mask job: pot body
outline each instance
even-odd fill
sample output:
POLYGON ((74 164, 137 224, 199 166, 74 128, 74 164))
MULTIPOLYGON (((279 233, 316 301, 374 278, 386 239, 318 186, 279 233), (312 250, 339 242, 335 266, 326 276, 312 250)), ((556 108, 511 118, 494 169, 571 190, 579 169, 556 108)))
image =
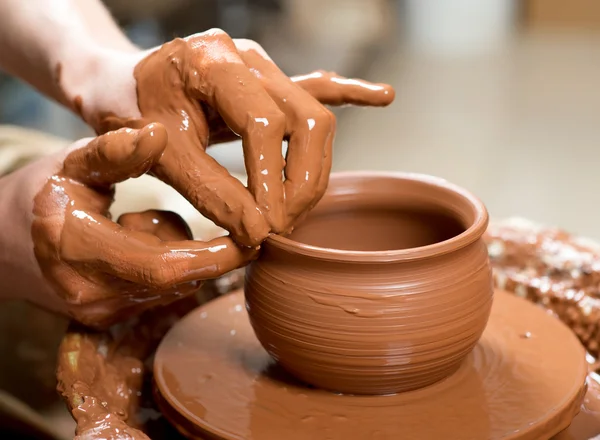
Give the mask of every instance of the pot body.
MULTIPOLYGON (((491 271, 486 246, 480 236, 488 222, 484 212, 484 227, 474 231, 465 223, 465 234, 479 234, 467 240, 459 240, 420 254, 412 255, 410 249, 386 256, 380 252, 351 253, 320 254, 317 247, 306 252, 296 249, 293 242, 283 246, 272 240, 266 240, 260 258, 247 268, 245 291, 248 313, 257 337, 265 349, 287 370, 302 381, 320 388, 350 394, 388 394, 412 390, 432 384, 452 374, 479 340, 489 317, 493 296, 491 271)), ((370 206, 377 202, 378 187, 402 184, 395 179, 375 185, 376 175, 369 185, 353 185, 362 196, 349 198, 346 190, 335 192, 348 182, 347 174, 337 180, 334 174, 329 192, 317 210, 323 212, 344 198, 345 210, 352 209, 352 200, 364 200, 370 206)), ((456 217, 469 218, 466 205, 453 210, 456 217)))

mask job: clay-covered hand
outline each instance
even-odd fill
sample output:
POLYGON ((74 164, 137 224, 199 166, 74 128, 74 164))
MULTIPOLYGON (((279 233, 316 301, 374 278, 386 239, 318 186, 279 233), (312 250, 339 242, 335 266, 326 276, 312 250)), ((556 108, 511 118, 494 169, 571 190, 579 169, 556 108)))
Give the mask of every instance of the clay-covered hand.
POLYGON ((56 369, 58 382, 57 386, 77 424, 75 440, 110 439, 136 440, 161 439, 183 439, 160 414, 153 398, 152 359, 157 346, 171 326, 192 309, 214 297, 215 293, 206 283, 199 294, 188 297, 180 301, 151 309, 134 318, 122 322, 103 332, 97 332, 72 324, 63 339, 59 349, 56 369))
POLYGON ((135 127, 154 121, 164 123, 169 135, 169 143, 162 157, 151 168, 150 172, 179 191, 204 215, 229 231, 239 244, 256 246, 271 232, 281 233, 289 229, 297 218, 316 203, 325 191, 331 166, 331 152, 335 129, 335 117, 323 104, 341 105, 348 104, 383 106, 392 102, 395 93, 390 86, 340 77, 332 73, 318 72, 294 78, 287 77, 273 62, 257 43, 247 40, 232 40, 224 31, 213 30, 181 39, 176 39, 146 53, 111 55, 103 64, 99 77, 112 79, 96 82, 100 84, 109 82, 111 86, 89 90, 75 104, 85 119, 101 132, 124 126, 135 127), (205 152, 207 145, 241 136, 248 178, 248 190, 205 152), (283 140, 290 140, 286 161, 282 155, 283 140))
POLYGON ((111 337, 109 333, 80 333, 70 329, 63 340, 59 350, 57 371, 58 389, 63 396, 77 424, 74 440, 119 439, 128 440, 149 440, 149 437, 134 426, 138 409, 144 369, 143 359, 120 353, 119 346, 111 337))
POLYGON ((127 128, 105 134, 90 141, 84 140, 76 144, 34 198, 31 232, 36 260, 52 291, 59 297, 66 312, 79 322, 96 327, 103 327, 156 305, 168 303, 199 290, 202 280, 213 278, 246 263, 256 252, 248 248, 241 249, 229 238, 225 237, 206 242, 193 241, 188 227, 178 215, 169 212, 153 211, 123 215, 116 223, 110 220, 109 208, 114 197, 114 184, 143 174, 158 163, 167 145, 167 133, 161 124, 151 124, 139 130, 127 128))

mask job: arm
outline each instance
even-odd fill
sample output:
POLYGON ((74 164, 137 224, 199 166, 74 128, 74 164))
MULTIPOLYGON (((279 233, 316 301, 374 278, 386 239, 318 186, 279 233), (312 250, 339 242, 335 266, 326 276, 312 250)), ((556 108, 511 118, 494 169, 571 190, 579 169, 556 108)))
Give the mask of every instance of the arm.
POLYGON ((93 78, 100 67, 99 60, 103 51, 133 52, 137 50, 116 25, 109 13, 99 0, 1 0, 0 7, 0 68, 27 82, 46 95, 73 109, 76 96, 80 96, 88 78, 93 78))

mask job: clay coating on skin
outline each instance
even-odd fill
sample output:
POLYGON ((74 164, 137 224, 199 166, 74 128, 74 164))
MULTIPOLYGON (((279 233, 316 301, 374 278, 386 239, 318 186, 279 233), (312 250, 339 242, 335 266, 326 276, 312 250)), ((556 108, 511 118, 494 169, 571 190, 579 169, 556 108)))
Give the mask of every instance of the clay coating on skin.
POLYGON ((296 381, 274 363, 254 335, 244 306, 245 302, 242 292, 225 296, 195 310, 175 325, 161 342, 155 357, 155 381, 161 397, 159 403, 164 414, 189 438, 246 439, 284 438, 292 440, 409 438, 413 440, 447 439, 452 440, 482 438, 488 439, 537 440, 551 437, 567 427, 579 409, 585 393, 587 368, 584 349, 566 326, 535 306, 502 291, 497 291, 489 323, 480 341, 453 375, 431 386, 414 391, 388 396, 347 396, 310 388, 296 381))
POLYGON ((335 128, 335 116, 318 101, 337 105, 350 104, 382 106, 390 104, 395 97, 391 86, 344 78, 331 73, 319 72, 291 80, 271 61, 258 44, 248 40, 232 40, 222 31, 212 30, 183 39, 175 39, 152 52, 138 63, 134 72, 141 120, 114 115, 100 115, 94 123, 99 133, 124 126, 135 127, 154 121, 164 123, 169 135, 169 144, 159 161, 149 171, 176 189, 204 215, 230 232, 240 245, 257 246, 272 232, 279 233, 291 230, 296 219, 314 206, 326 189, 331 166, 331 157, 335 128), (211 144, 233 139, 242 137, 248 180, 248 190, 204 151, 211 144), (290 140, 286 162, 281 153, 283 140, 290 140))
POLYGON ((31 231, 36 259, 43 274, 69 315, 81 323, 94 327, 105 327, 155 306, 167 304, 197 291, 204 280, 216 277, 235 268, 239 262, 253 257, 254 250, 239 248, 228 236, 205 242, 193 241, 188 227, 177 214, 152 210, 147 212, 126 214, 116 222, 111 221, 109 208, 113 200, 115 183, 143 174, 159 160, 167 141, 166 132, 160 124, 151 124, 140 130, 124 129, 106 134, 69 153, 61 162, 57 161, 57 170, 46 182, 34 199, 31 231))
POLYGON ((352 394, 387 394, 411 390, 432 384, 451 374, 475 345, 485 327, 493 299, 492 278, 486 247, 481 237, 487 225, 488 217, 484 205, 468 192, 440 179, 417 175, 369 173, 333 174, 326 195, 289 238, 272 237, 265 242, 260 257, 247 267, 245 291, 250 320, 258 338, 269 353, 295 376, 316 387, 352 394))

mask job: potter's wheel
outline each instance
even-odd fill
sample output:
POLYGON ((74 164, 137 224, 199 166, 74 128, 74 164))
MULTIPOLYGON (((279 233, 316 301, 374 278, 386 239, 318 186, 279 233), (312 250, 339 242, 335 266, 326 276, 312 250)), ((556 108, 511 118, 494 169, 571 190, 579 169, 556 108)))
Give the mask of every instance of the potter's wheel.
POLYGON ((578 411, 585 392, 586 363, 583 349, 571 331, 560 322, 532 304, 503 292, 496 292, 489 324, 480 342, 454 375, 427 388, 392 396, 344 396, 309 388, 297 382, 274 364, 255 338, 245 310, 243 293, 236 292, 213 301, 195 310, 175 325, 162 341, 155 358, 155 376, 159 405, 168 418, 188 437, 249 440, 391 439, 408 438, 412 440, 443 438, 448 439, 547 439, 565 429, 578 411))

